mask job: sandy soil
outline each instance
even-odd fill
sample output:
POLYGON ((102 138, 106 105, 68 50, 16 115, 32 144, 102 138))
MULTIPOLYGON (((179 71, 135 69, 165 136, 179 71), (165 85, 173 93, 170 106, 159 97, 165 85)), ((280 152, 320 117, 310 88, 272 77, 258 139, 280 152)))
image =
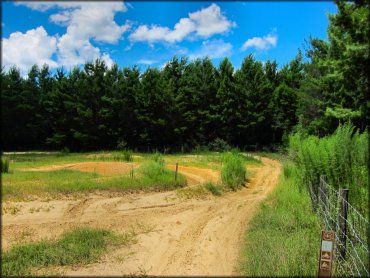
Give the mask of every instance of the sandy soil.
MULTIPOLYGON (((103 195, 91 194, 76 200, 52 200, 48 202, 35 201, 4 204, 4 206, 16 206, 20 211, 14 215, 7 213, 3 215, 2 239, 3 249, 7 249, 17 242, 57 237, 64 231, 79 226, 86 226, 110 229, 119 233, 128 231, 134 227, 141 227, 142 231, 137 233, 136 242, 108 252, 96 263, 85 266, 65 267, 59 269, 64 275, 120 275, 124 274, 171 275, 238 275, 239 257, 246 229, 259 203, 274 189, 281 171, 281 165, 277 161, 262 157, 263 167, 254 167, 255 175, 246 188, 218 197, 209 196, 205 199, 180 199, 175 192, 143 193, 109 197, 103 195)), ((217 179, 219 174, 213 170, 205 176, 198 172, 199 168, 180 166, 180 172, 191 174, 196 182, 217 179)))
POLYGON ((34 168, 23 168, 17 170, 26 171, 53 171, 67 169, 71 170, 75 170, 83 172, 96 172, 100 174, 107 175, 122 173, 129 172, 132 168, 132 167, 136 168, 140 165, 137 163, 113 162, 81 162, 77 163, 63 164, 57 165, 45 166, 34 168))
MULTIPOLYGON (((132 168, 136 169, 140 166, 138 163, 112 162, 81 162, 79 163, 63 164, 57 165, 45 166, 34 168, 22 168, 17 170, 24 171, 54 171, 66 169, 75 170, 83 172, 96 172, 103 175, 111 175, 129 172, 132 168)), ((187 179, 187 185, 191 186, 201 184, 207 182, 207 181, 215 183, 219 180, 220 176, 219 172, 215 170, 209 169, 186 166, 181 166, 181 164, 178 168, 179 173, 183 174, 187 179)), ((176 166, 173 164, 167 164, 166 166, 168 169, 175 170, 176 166)))

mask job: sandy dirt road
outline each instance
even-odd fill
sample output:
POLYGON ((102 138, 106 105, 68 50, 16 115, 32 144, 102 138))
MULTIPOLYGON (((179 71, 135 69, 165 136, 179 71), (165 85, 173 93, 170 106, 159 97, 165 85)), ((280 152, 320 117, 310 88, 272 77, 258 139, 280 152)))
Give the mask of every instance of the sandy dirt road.
MULTIPOLYGON (((274 188, 277 183, 281 170, 280 162, 262 157, 263 166, 254 168, 255 174, 247 187, 235 192, 227 193, 220 197, 208 196, 202 199, 182 199, 174 192, 138 193, 121 196, 102 194, 90 194, 81 199, 52 200, 47 202, 36 201, 11 204, 20 206, 21 213, 14 215, 8 213, 3 215, 2 231, 3 249, 7 249, 24 236, 28 241, 57 237, 63 232, 74 227, 86 226, 110 229, 121 234, 135 228, 137 232, 136 241, 128 246, 122 246, 107 253, 96 263, 85 266, 64 267, 57 270, 66 275, 130 275, 134 274, 161 275, 238 275, 238 261, 246 229, 259 204, 274 188), (39 208, 37 212, 31 212, 34 207, 39 208)), ((201 178, 187 168, 187 170, 195 180, 201 178)))

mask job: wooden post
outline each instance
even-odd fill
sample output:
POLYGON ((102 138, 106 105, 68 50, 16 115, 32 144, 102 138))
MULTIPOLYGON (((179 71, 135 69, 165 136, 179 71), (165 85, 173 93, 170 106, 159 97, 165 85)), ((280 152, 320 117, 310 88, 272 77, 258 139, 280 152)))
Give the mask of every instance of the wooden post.
POLYGON ((134 168, 132 164, 131 173, 131 178, 135 177, 134 176, 134 168))
POLYGON ((339 229, 339 239, 340 243, 338 246, 339 253, 341 254, 341 258, 345 259, 346 251, 347 226, 348 206, 348 196, 349 190, 347 189, 340 189, 339 195, 340 199, 340 203, 338 219, 339 229))
POLYGON ((175 182, 177 182, 178 168, 178 163, 176 163, 176 167, 175 176, 175 182))

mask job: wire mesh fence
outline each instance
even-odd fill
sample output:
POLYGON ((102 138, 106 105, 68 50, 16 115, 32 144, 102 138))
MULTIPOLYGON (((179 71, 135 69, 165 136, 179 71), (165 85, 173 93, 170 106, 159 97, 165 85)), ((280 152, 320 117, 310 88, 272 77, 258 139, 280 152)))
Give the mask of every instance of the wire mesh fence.
POLYGON ((351 276, 370 277, 369 250, 369 233, 370 225, 367 219, 358 212, 348 201, 348 189, 343 189, 337 190, 325 182, 325 177, 321 175, 319 185, 316 189, 312 184, 308 184, 313 208, 319 215, 322 221, 325 230, 331 230, 335 232, 335 245, 334 252, 333 275, 341 277, 344 276, 351 276))

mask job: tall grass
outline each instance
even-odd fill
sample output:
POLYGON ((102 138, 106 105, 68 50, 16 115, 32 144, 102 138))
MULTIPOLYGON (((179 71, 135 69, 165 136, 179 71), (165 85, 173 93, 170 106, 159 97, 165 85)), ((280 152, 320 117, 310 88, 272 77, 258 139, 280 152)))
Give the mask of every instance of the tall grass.
POLYGON ((56 241, 45 241, 37 243, 31 243, 24 245, 19 245, 4 253, 2 257, 2 275, 7 276, 23 276, 32 274, 32 268, 37 267, 58 266, 71 265, 79 263, 89 263, 97 260, 109 246, 113 246, 123 242, 121 238, 106 230, 94 229, 80 228, 71 232, 65 233, 62 238, 56 241))
POLYGON ((114 161, 124 161, 129 162, 133 161, 132 151, 128 150, 124 150, 122 151, 113 153, 113 155, 112 156, 114 161))
POLYGON ((300 133, 297 133, 289 137, 289 155, 297 164, 299 172, 304 184, 312 183, 315 191, 318 192, 319 179, 320 175, 325 175, 327 180, 330 185, 336 188, 349 188, 349 201, 362 213, 367 214, 368 194, 369 187, 368 174, 368 161, 369 157, 368 138, 368 131, 361 133, 355 130, 354 126, 349 124, 339 125, 334 134, 323 138, 319 138, 315 136, 306 136, 300 133))
POLYGON ((229 152, 224 154, 223 165, 221 172, 221 179, 223 184, 229 188, 233 190, 237 189, 245 183, 246 179, 246 171, 243 159, 237 152, 229 152))
POLYGON ((10 163, 8 158, 3 158, 2 156, 1 161, 1 173, 9 173, 9 165, 10 163))
POLYGON ((320 243, 320 222, 317 216, 312 213, 309 195, 305 188, 299 186, 300 178, 296 166, 292 165, 287 162, 284 166, 284 176, 281 177, 276 189, 260 206, 258 211, 250 223, 246 236, 241 265, 244 276, 259 276, 264 277, 277 276, 288 277, 293 276, 300 277, 317 275, 317 268, 320 243))

